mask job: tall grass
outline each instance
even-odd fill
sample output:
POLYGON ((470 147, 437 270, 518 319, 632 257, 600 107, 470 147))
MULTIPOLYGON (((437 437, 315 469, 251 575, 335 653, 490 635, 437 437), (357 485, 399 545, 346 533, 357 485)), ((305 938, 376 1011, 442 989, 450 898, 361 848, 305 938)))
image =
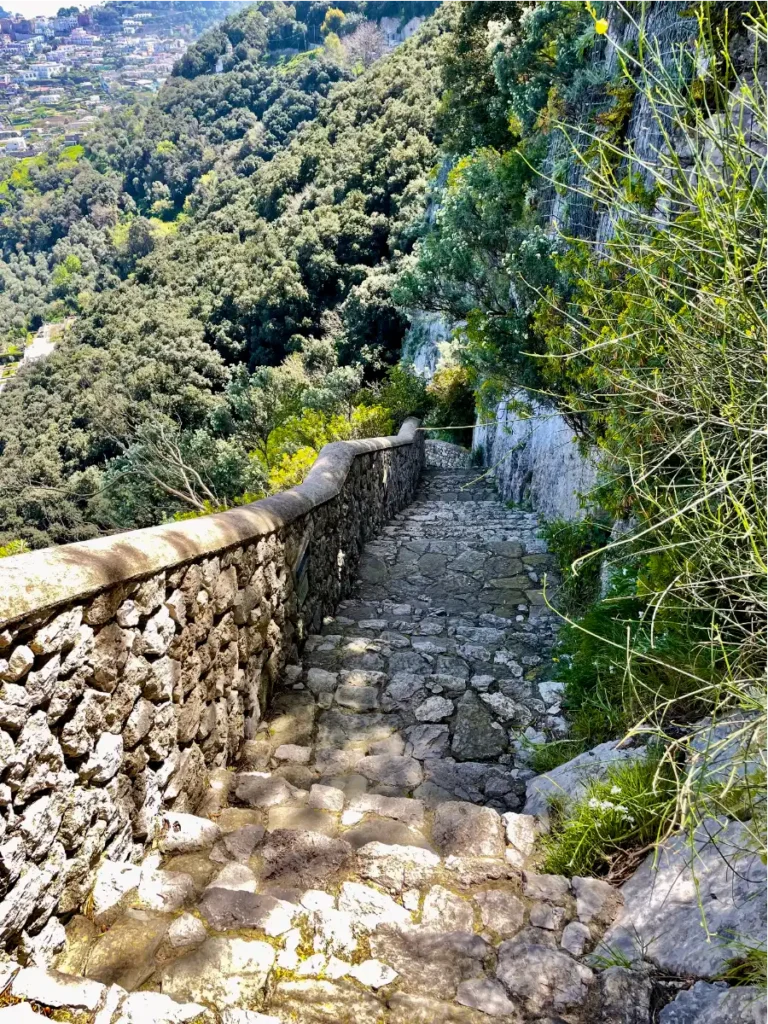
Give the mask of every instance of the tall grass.
MULTIPOLYGON (((650 149, 561 123, 585 174, 577 192, 586 193, 609 215, 613 232, 578 260, 572 302, 552 305, 545 373, 572 383, 564 404, 569 412, 586 420, 603 449, 616 509, 634 517, 635 528, 596 553, 618 564, 627 555, 643 567, 638 577, 643 627, 596 638, 612 650, 634 710, 629 732, 664 745, 652 785, 675 792, 657 832, 694 827, 706 815, 740 809, 739 816, 752 822, 750 842, 764 849, 764 799, 745 779, 765 778, 766 524, 765 335, 766 313, 765 6, 758 4, 737 31, 723 5, 701 4, 696 42, 664 56, 639 22, 637 50, 619 52, 620 63, 658 131, 658 144, 650 149), (685 642, 686 660, 664 657, 670 631, 685 642), (680 680, 681 687, 656 688, 645 681, 661 672, 680 680), (692 720, 704 716, 729 726, 714 733, 692 720)), ((630 21, 638 5, 613 4, 630 21)), ((596 554, 574 560, 574 574, 596 554)))

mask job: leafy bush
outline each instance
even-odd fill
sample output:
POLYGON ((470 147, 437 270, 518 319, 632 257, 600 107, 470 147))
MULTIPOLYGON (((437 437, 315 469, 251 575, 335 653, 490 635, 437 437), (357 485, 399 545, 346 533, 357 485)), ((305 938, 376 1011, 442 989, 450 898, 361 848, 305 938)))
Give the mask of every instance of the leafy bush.
POLYGON ((0 558, 10 557, 28 552, 30 550, 28 545, 22 540, 13 540, 0 547, 0 558))

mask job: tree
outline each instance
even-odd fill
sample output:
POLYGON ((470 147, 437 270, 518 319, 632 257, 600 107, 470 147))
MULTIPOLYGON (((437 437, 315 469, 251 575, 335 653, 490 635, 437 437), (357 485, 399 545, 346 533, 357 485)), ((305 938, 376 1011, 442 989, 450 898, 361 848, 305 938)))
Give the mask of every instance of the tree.
POLYGON ((324 37, 332 33, 338 35, 345 19, 345 15, 343 11, 338 8, 330 7, 326 12, 321 27, 321 32, 324 37))
POLYGON ((342 41, 346 62, 349 66, 366 68, 381 57, 387 50, 386 38, 384 34, 374 22, 364 21, 350 35, 345 37, 342 41))

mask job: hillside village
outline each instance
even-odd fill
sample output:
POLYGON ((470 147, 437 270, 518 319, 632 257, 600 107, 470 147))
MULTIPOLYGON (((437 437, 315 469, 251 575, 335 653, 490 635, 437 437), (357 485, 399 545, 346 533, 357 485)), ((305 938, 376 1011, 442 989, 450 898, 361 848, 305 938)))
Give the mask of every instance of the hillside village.
MULTIPOLYGON (((175 3, 156 4, 122 3, 95 9, 62 8, 59 17, 22 18, 1 10, 0 25, 0 152, 7 156, 22 157, 33 155, 64 132, 67 142, 78 142, 100 115, 119 104, 156 92, 172 71, 173 65, 208 22, 202 24, 183 9, 191 5, 175 3)), ((211 15, 223 16, 226 8, 235 9, 239 4, 215 3, 211 15)))

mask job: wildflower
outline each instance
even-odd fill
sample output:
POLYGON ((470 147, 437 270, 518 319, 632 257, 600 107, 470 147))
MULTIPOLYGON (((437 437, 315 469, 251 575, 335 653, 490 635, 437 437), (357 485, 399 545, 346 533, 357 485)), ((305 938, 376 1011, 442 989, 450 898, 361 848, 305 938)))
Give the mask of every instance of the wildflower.
POLYGON ((613 785, 610 791, 611 795, 620 795, 621 791, 621 788, 615 785, 613 785))
POLYGON ((592 797, 588 802, 588 806, 592 809, 597 809, 600 805, 600 801, 596 798, 592 797))
POLYGON ((584 5, 592 16, 595 24, 595 32, 600 36, 607 36, 608 32, 608 25, 607 20, 603 17, 598 17, 595 9, 595 5, 588 0, 586 0, 584 5))

